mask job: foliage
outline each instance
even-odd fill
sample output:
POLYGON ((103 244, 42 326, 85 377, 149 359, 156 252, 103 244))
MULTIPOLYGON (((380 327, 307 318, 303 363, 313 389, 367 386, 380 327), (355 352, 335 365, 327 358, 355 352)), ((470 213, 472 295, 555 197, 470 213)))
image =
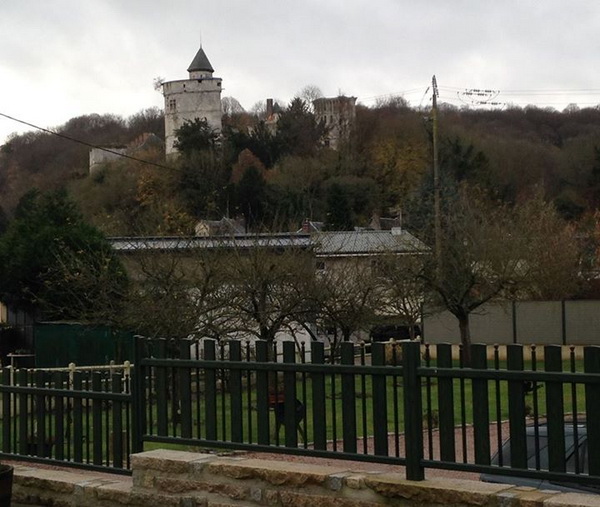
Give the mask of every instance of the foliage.
POLYGON ((218 152, 213 150, 205 150, 201 151, 194 151, 179 158, 176 167, 177 171, 173 176, 176 180, 176 187, 175 198, 179 198, 181 204, 186 213, 192 217, 198 218, 220 218, 225 213, 229 196, 228 191, 229 172, 223 165, 218 152))
POLYGON ((174 147, 181 153, 188 155, 194 152, 206 150, 213 150, 216 146, 218 138, 218 132, 210 126, 205 118, 202 119, 196 118, 193 120, 185 120, 182 126, 175 130, 175 138, 174 147))
POLYGON ((375 320, 375 314, 380 305, 378 286, 378 279, 373 276, 371 265, 362 258, 353 257, 327 262, 324 269, 319 271, 315 279, 315 287, 314 292, 317 311, 316 315, 321 328, 333 330, 333 337, 331 341, 332 348, 336 349, 339 344, 340 340, 348 341, 353 333, 362 330, 368 330, 375 320))
POLYGON ((349 200, 347 194, 344 189, 340 184, 335 183, 330 185, 327 197, 327 205, 326 226, 327 230, 334 230, 343 231, 352 230, 353 226, 352 212, 349 200))
POLYGON ((175 254, 171 252, 141 252, 129 260, 129 269, 134 274, 135 284, 130 291, 122 315, 122 326, 144 336, 169 338, 206 337, 217 338, 233 330, 230 317, 223 309, 227 302, 223 299, 222 282, 222 258, 215 252, 199 249, 182 254, 175 254))
POLYGON ((431 255, 422 273, 426 286, 435 293, 442 307, 450 312, 457 318, 461 332, 461 340, 464 345, 470 344, 469 315, 481 305, 495 298, 515 299, 529 297, 565 298, 575 293, 580 255, 579 246, 573 229, 562 221, 553 206, 545 201, 539 192, 512 206, 495 202, 478 189, 462 184, 454 200, 446 204, 441 220, 440 236, 441 256, 431 255))
POLYGON ((4 210, 1 205, 0 208, 0 236, 5 232, 8 226, 8 222, 9 222, 8 218, 4 210))
POLYGON ((408 327, 411 338, 415 339, 413 335, 415 327, 420 321, 424 315, 424 311, 430 307, 430 296, 424 280, 421 275, 427 260, 427 252, 410 255, 388 252, 377 260, 374 274, 377 278, 378 284, 379 301, 381 302, 380 312, 383 317, 390 317, 408 327))
POLYGON ((265 182, 259 168, 253 165, 245 170, 239 182, 236 186, 236 202, 239 209, 243 216, 248 227, 253 228, 263 222, 264 204, 266 193, 265 188, 265 182))
POLYGON ((299 98, 295 98, 284 112, 281 113, 277 122, 277 138, 281 146, 282 152, 287 155, 307 157, 315 154, 318 147, 322 145, 327 133, 327 130, 323 121, 318 122, 305 101, 299 98))
POLYGON ((0 298, 8 305, 32 311, 38 309, 43 311, 48 318, 63 319, 105 320, 110 318, 121 297, 127 281, 123 268, 100 232, 86 223, 64 192, 42 194, 32 190, 22 199, 6 232, 0 239, 0 298))
POLYGON ((311 312, 310 300, 307 296, 314 273, 312 254, 299 246, 280 250, 261 247, 257 236, 255 243, 249 249, 238 247, 224 253, 223 269, 228 312, 238 320, 238 328, 245 333, 272 342, 277 334, 297 322, 302 322, 311 312))

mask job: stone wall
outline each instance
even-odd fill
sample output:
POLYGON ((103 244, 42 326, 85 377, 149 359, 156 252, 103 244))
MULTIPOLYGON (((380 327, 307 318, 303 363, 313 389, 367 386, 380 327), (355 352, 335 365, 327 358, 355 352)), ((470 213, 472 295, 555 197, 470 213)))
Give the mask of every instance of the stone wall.
POLYGON ((12 502, 20 505, 87 506, 92 507, 125 505, 132 506, 226 507, 243 506, 348 507, 363 507, 387 505, 440 507, 445 506, 536 507, 588 507, 600 505, 599 496, 568 493, 568 494, 504 485, 461 480, 435 479, 418 482, 406 481, 401 473, 376 473, 348 471, 341 460, 338 466, 319 466, 281 460, 272 461, 163 450, 155 450, 132 456, 133 477, 114 476, 84 472, 16 467, 12 502))

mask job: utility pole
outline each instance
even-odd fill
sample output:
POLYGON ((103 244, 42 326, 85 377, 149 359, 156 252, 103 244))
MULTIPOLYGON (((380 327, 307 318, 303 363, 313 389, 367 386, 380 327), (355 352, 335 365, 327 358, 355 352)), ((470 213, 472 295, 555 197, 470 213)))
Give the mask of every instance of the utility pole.
POLYGON ((433 148, 433 174, 434 196, 434 218, 435 252, 438 274, 441 260, 441 228, 440 205, 440 183, 439 172, 438 149, 438 116, 437 99, 439 94, 435 74, 432 78, 432 89, 433 93, 432 102, 432 126, 433 148))

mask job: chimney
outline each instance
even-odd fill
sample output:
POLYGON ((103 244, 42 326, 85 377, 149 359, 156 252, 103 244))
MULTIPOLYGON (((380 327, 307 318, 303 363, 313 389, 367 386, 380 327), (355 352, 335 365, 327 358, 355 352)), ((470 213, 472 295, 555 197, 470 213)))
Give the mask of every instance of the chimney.
POLYGON ((306 233, 306 234, 310 233, 310 221, 307 219, 305 219, 302 224, 302 233, 306 233))
POLYGON ((272 117, 273 113, 273 100, 272 98, 268 98, 266 102, 266 117, 268 118, 272 117))

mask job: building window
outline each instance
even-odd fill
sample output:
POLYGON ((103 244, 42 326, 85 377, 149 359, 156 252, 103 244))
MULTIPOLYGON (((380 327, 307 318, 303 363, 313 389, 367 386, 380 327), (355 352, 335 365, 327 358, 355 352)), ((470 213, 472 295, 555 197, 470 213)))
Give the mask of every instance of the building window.
POLYGON ((176 111, 176 99, 169 99, 168 106, 169 111, 173 111, 172 112, 176 111))
POLYGON ((319 262, 316 262, 316 269, 321 271, 325 270, 325 262, 321 261, 317 261, 319 262))

